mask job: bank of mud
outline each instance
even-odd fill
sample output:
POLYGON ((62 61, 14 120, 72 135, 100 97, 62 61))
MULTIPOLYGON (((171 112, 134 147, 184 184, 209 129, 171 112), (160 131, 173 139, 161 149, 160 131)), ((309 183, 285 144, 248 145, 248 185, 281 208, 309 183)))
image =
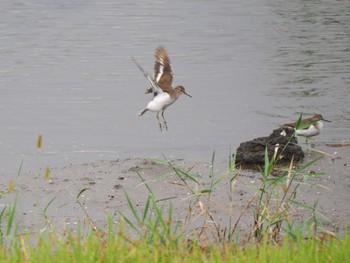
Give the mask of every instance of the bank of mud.
MULTIPOLYGON (((1 201, 2 207, 11 203, 17 198, 17 206, 16 219, 21 233, 28 232, 36 232, 48 230, 51 224, 57 230, 68 227, 75 229, 77 225, 84 227, 89 226, 83 210, 75 200, 81 190, 86 189, 79 198, 89 216, 97 226, 103 227, 107 226, 107 214, 113 217, 117 224, 121 213, 132 218, 125 196, 126 191, 138 211, 142 211, 149 192, 141 177, 146 181, 164 211, 168 211, 171 202, 173 210, 173 220, 183 221, 188 214, 192 194, 176 173, 172 165, 199 177, 197 186, 192 180, 187 180, 189 185, 194 189, 208 189, 211 181, 211 170, 216 180, 228 173, 228 161, 222 161, 216 160, 213 169, 210 162, 197 161, 199 162, 171 161, 172 166, 168 164, 161 164, 148 159, 135 158, 107 161, 102 161, 52 168, 49 179, 45 179, 45 169, 20 175, 16 181, 14 191, 3 195, 1 201)), ((331 230, 343 232, 345 226, 350 226, 350 169, 349 165, 350 155, 350 146, 329 147, 325 146, 320 149, 328 154, 308 170, 316 175, 308 178, 308 183, 301 185, 298 190, 297 200, 303 203, 313 205, 318 199, 317 210, 326 217, 319 217, 325 227, 331 230)), ((235 222, 261 182, 259 172, 241 170, 233 193, 233 222, 235 222)), ((229 224, 229 175, 215 188, 210 200, 210 210, 215 220, 223 228, 229 224)), ((303 220, 310 216, 310 210, 297 207, 292 209, 293 219, 303 220)), ((241 219, 240 228, 248 230, 253 222, 253 213, 249 212, 241 219)), ((187 228, 192 229, 202 226, 204 220, 200 219, 191 221, 187 228)), ((316 156, 314 152, 307 151, 304 162, 310 160, 316 156)), ((2 187, 6 189, 10 179, 2 178, 2 187)), ((193 217, 201 211, 197 205, 192 212, 193 217)), ((207 196, 203 195, 203 202, 207 201, 207 196)))

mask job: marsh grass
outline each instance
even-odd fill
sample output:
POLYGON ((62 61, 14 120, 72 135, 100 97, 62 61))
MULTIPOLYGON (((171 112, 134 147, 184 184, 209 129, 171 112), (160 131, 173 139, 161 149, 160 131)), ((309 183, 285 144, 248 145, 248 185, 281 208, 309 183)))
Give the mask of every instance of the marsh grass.
POLYGON ((231 243, 226 243, 221 246, 212 245, 204 247, 196 242, 189 243, 183 240, 179 243, 163 244, 156 239, 151 244, 148 240, 138 239, 132 241, 123 235, 123 231, 115 232, 111 225, 106 242, 101 242, 95 231, 91 231, 83 238, 68 232, 64 237, 51 233, 47 233, 41 236, 36 244, 32 244, 27 236, 20 235, 13 243, 10 250, 3 246, 0 250, 0 262, 7 262, 267 262, 271 263, 278 262, 347 262, 350 255, 350 238, 346 233, 342 240, 332 237, 316 238, 305 238, 300 234, 293 240, 286 238, 276 245, 271 245, 264 237, 259 244, 249 243, 243 246, 231 243))
MULTIPOLYGON (((5 241, 10 240, 11 240, 12 235, 13 237, 17 231, 17 226, 15 222, 15 216, 17 204, 17 197, 16 197, 12 204, 8 204, 4 206, 0 212, 0 245, 4 244, 5 241)), ((22 161, 19 168, 16 176, 14 180, 10 180, 7 189, 2 190, 0 193, 0 199, 6 195, 11 193, 14 191, 16 184, 20 177, 23 165, 23 161, 22 161)))
POLYGON ((305 233, 309 233, 312 228, 314 237, 323 232, 332 233, 322 227, 320 218, 324 217, 317 211, 317 202, 313 204, 305 204, 298 201, 298 190, 301 185, 307 185, 309 176, 317 176, 307 172, 312 166, 324 156, 320 155, 308 162, 297 166, 292 160, 290 164, 284 167, 275 165, 285 150, 276 149, 275 154, 270 159, 266 149, 264 166, 260 170, 260 183, 259 187, 247 186, 255 190, 241 211, 234 211, 235 204, 234 199, 236 185, 240 183, 241 171, 235 164, 236 154, 230 155, 227 171, 223 174, 215 175, 215 151, 213 154, 208 176, 205 178, 191 172, 191 168, 187 170, 181 169, 168 160, 160 160, 152 159, 151 161, 168 165, 180 181, 178 185, 186 188, 190 195, 184 199, 188 200, 188 211, 181 222, 173 220, 171 204, 166 214, 158 204, 154 192, 142 176, 138 174, 148 191, 148 197, 144 206, 141 211, 137 210, 127 192, 124 193, 131 213, 131 218, 121 214, 122 218, 136 232, 136 238, 145 239, 151 241, 158 239, 163 244, 176 243, 183 238, 197 242, 202 245, 206 245, 214 243, 221 246, 226 243, 239 243, 260 242, 265 239, 272 243, 278 243, 287 236, 292 239, 296 239, 298 231, 302 229, 305 233), (228 199, 226 205, 228 209, 228 225, 222 225, 215 215, 212 198, 213 194, 218 188, 222 189, 222 185, 229 180, 228 199), (311 216, 301 222, 293 220, 293 214, 298 208, 309 210, 311 216), (252 218, 248 235, 241 236, 241 224, 243 218, 252 218))
POLYGON ((164 178, 171 174, 175 175, 190 195, 183 200, 188 201, 188 210, 182 220, 174 220, 172 205, 167 206, 161 205, 164 199, 158 199, 151 186, 140 173, 136 172, 148 192, 143 207, 139 208, 125 190, 124 195, 130 211, 130 217, 119 211, 117 219, 107 214, 108 228, 104 230, 96 225, 80 200, 83 193, 90 189, 84 188, 72 197, 82 210, 89 224, 88 232, 81 233, 79 226, 76 233, 66 230, 57 234, 46 211, 56 198, 52 199, 40 210, 50 231, 38 234, 36 242, 32 242, 32 235, 18 233, 15 220, 17 202, 4 208, 0 213, 0 262, 114 262, 118 261, 137 262, 144 261, 165 262, 220 262, 224 261, 237 262, 307 262, 324 261, 343 262, 350 257, 350 238, 346 232, 340 241, 333 233, 322 228, 321 219, 322 215, 317 211, 317 203, 305 204, 297 200, 300 185, 307 185, 308 177, 316 175, 307 172, 312 165, 321 159, 321 155, 306 163, 297 166, 292 162, 284 167, 277 167, 276 163, 283 151, 277 150, 270 159, 266 151, 264 167, 260 169, 260 184, 256 187, 250 186, 253 192, 241 211, 235 211, 236 186, 241 182, 242 171, 235 164, 235 154, 230 154, 227 171, 222 174, 215 174, 215 152, 213 153, 207 178, 192 172, 192 168, 182 169, 169 160, 151 159, 152 162, 168 165, 172 172, 160 177, 164 178), (227 225, 222 225, 216 216, 213 198, 215 191, 221 190, 228 180, 227 225), (310 211, 311 216, 300 222, 292 221, 292 214, 296 207, 302 208, 310 211), (250 228, 246 236, 241 235, 241 224, 244 217, 251 218, 250 228))

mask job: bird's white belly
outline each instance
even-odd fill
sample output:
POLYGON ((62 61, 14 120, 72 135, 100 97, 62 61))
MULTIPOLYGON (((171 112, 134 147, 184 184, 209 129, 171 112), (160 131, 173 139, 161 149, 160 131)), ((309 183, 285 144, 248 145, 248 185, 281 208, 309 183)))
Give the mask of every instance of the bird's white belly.
POLYGON ((296 130, 296 135, 302 135, 300 136, 310 137, 318 135, 321 131, 321 129, 319 129, 313 125, 310 125, 308 129, 300 130, 296 130))
POLYGON ((169 94, 167 93, 161 93, 159 94, 153 98, 153 100, 148 103, 147 108, 149 111, 158 112, 163 110, 174 102, 174 100, 171 100, 171 98, 169 94))

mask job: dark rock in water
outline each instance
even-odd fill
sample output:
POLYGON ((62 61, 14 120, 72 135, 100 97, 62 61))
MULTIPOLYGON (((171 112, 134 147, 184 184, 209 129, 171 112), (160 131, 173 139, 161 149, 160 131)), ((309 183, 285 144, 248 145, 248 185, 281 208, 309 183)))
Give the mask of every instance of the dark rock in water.
POLYGON ((282 127, 274 130, 272 134, 267 137, 261 137, 245 142, 241 143, 237 150, 236 157, 236 164, 238 164, 249 167, 260 167, 264 166, 265 160, 265 152, 267 147, 268 156, 270 160, 274 155, 277 148, 278 148, 277 156, 275 164, 289 164, 293 158, 294 162, 297 162, 303 159, 304 154, 301 148, 298 144, 297 140, 294 135, 294 129, 286 127, 282 127))

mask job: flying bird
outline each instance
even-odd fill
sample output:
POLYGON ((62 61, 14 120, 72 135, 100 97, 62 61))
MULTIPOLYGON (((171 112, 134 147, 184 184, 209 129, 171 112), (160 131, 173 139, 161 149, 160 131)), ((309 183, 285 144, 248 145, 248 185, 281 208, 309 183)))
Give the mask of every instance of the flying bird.
POLYGON ((153 79, 151 77, 140 65, 132 56, 133 61, 137 66, 143 73, 145 77, 150 83, 151 87, 146 90, 145 94, 151 93, 153 94, 153 98, 147 105, 138 115, 141 116, 148 111, 155 112, 158 114, 156 115, 159 125, 160 131, 167 130, 167 123, 164 116, 164 112, 167 107, 171 105, 178 99, 180 95, 184 94, 190 97, 193 97, 187 93, 186 94, 185 88, 181 85, 172 88, 172 83, 174 74, 173 73, 169 57, 164 47, 158 47, 155 52, 154 76, 153 79), (159 116, 160 112, 163 120, 161 124, 159 116))

